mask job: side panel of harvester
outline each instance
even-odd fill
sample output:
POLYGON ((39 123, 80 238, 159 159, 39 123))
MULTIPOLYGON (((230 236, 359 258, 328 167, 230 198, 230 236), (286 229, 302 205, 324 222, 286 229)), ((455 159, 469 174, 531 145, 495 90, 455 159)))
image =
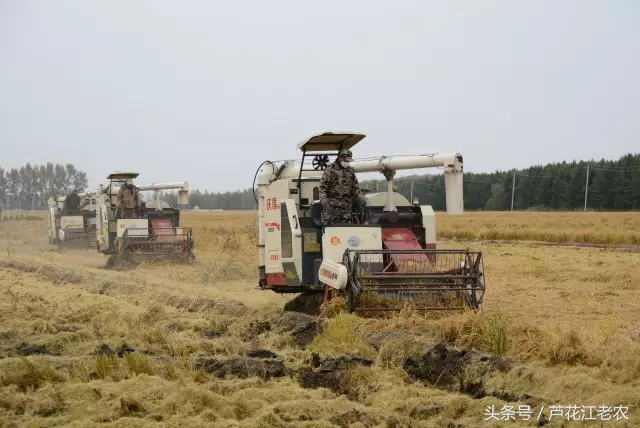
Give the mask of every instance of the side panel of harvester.
POLYGON ((382 238, 381 234, 382 230, 380 227, 372 226, 337 226, 339 227, 325 226, 322 242, 323 254, 323 260, 326 260, 338 263, 342 263, 344 254, 346 249, 378 250, 382 250, 382 238))
POLYGON ((96 219, 97 219, 96 231, 97 249, 100 252, 106 252, 113 247, 117 231, 116 219, 113 211, 108 208, 111 204, 111 199, 109 195, 102 195, 98 196, 97 201, 96 219))
POLYGON ((148 219, 117 219, 117 237, 120 238, 124 236, 125 230, 129 236, 134 236, 147 237, 149 234, 149 223, 148 219))
POLYGON ((53 205, 49 204, 49 219, 48 223, 49 235, 49 243, 53 243, 59 237, 57 232, 59 228, 59 224, 58 224, 56 215, 57 211, 57 207, 55 203, 53 205))
POLYGON ((300 285, 300 276, 301 268, 300 264, 301 254, 301 228, 295 201, 288 198, 290 190, 287 179, 274 183, 263 192, 264 214, 262 228, 264 227, 265 277, 267 287, 296 287, 300 285))

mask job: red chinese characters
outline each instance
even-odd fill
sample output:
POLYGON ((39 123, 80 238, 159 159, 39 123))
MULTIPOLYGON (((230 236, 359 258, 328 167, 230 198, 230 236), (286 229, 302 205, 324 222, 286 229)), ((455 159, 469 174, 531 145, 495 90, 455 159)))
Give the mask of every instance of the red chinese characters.
POLYGON ((276 210, 279 208, 277 204, 277 199, 274 197, 266 200, 266 210, 270 211, 271 210, 276 210))

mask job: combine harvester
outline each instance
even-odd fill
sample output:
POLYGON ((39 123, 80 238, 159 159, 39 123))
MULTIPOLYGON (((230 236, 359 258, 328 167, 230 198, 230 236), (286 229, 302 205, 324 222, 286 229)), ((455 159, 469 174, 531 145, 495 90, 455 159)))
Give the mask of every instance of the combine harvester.
MULTIPOLYGON (((403 196, 393 190, 393 178, 389 180, 387 192, 365 194, 368 206, 359 212, 354 209, 351 223, 323 225, 321 204, 319 200, 319 184, 322 172, 329 164, 329 155, 337 155, 340 149, 349 149, 366 137, 363 133, 323 133, 303 141, 297 146, 302 152, 302 160, 299 165, 291 159, 278 165, 266 160, 256 173, 259 196, 259 289, 282 293, 302 293, 307 296, 322 293, 325 304, 335 295, 345 296, 349 312, 400 310, 408 304, 416 310, 481 310, 485 287, 482 253, 465 249, 436 249, 436 218, 431 205, 421 205, 417 198, 410 202, 403 196), (313 156, 310 168, 306 162, 313 156)), ((435 167, 444 167, 447 214, 463 214, 463 163, 461 153, 383 157, 371 160, 354 160, 351 164, 357 173, 391 171, 435 167)))
POLYGON ((97 193, 96 228, 95 243, 97 251, 109 256, 107 267, 119 266, 144 260, 167 260, 192 262, 195 258, 192 229, 180 227, 180 209, 160 200, 157 192, 161 190, 178 190, 178 205, 184 207, 188 205, 188 183, 182 182, 160 183, 137 187, 139 192, 148 191, 156 191, 156 200, 145 204, 137 218, 123 218, 116 210, 117 195, 120 186, 135 179, 140 174, 133 172, 115 172, 107 176, 110 184, 105 188, 101 188, 97 193))
POLYGON ((77 207, 69 207, 70 196, 75 195, 72 193, 67 196, 50 197, 48 201, 48 234, 49 244, 53 244, 58 245, 58 249, 69 248, 90 248, 95 245, 96 227, 96 206, 95 193, 89 192, 77 193, 80 202, 77 207))

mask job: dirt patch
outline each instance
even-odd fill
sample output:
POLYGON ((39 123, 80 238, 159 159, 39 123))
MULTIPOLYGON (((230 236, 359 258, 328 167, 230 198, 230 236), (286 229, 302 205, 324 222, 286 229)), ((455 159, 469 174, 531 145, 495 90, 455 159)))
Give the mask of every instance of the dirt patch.
POLYGON ((357 426, 372 427, 379 426, 384 420, 384 418, 371 412, 367 412, 355 409, 340 413, 333 416, 329 419, 330 422, 337 425, 342 428, 348 428, 357 424, 357 426))
MULTIPOLYGON (((512 401, 518 401, 523 398, 504 392, 486 392, 484 386, 484 377, 495 372, 508 372, 513 366, 513 361, 507 358, 489 354, 483 354, 473 350, 459 349, 442 342, 433 346, 420 356, 407 358, 404 363, 404 371, 413 379, 433 387, 453 392, 462 393, 478 399, 488 396, 492 396, 502 399, 508 398, 512 401)), ((528 400, 539 402, 532 397, 523 397, 528 400)))
POLYGON ((273 331, 280 334, 289 334, 297 345, 304 348, 310 344, 315 336, 321 331, 321 323, 313 316, 307 314, 296 312, 284 312, 275 316, 265 320, 255 320, 250 322, 241 334, 241 338, 246 341, 252 340, 264 333, 269 331, 273 331))
POLYGON ((518 395, 503 391, 495 391, 485 395, 485 396, 489 396, 494 397, 506 402, 522 402, 532 407, 538 407, 546 401, 540 398, 532 396, 528 394, 518 395))
POLYGON ((6 261, 0 261, 0 268, 7 269, 13 269, 28 273, 33 273, 51 282, 55 285, 66 284, 78 284, 84 282, 84 277, 75 274, 67 271, 62 270, 52 265, 40 265, 33 263, 29 263, 12 260, 8 260, 6 261))
POLYGON ((240 334, 240 337, 245 341, 249 341, 254 339, 260 335, 266 332, 271 331, 272 327, 270 321, 266 320, 253 320, 248 324, 240 334))
POLYGON ((385 342, 411 343, 422 346, 426 349, 430 348, 435 345, 437 341, 430 337, 421 334, 417 334, 406 330, 396 330, 392 331, 385 331, 370 333, 361 333, 368 345, 372 347, 377 351, 379 351, 385 342))
POLYGON ((321 323, 313 316, 304 313, 294 312, 285 312, 276 316, 270 320, 270 324, 275 331, 279 333, 289 333, 294 341, 298 346, 305 347, 312 343, 313 339, 322 329, 321 323))
POLYGON ((245 355, 252 358, 278 358, 277 354, 269 350, 263 349, 254 349, 246 351, 245 355))
POLYGON ((302 368, 299 373, 299 384, 304 388, 319 388, 321 387, 328 388, 337 393, 345 393, 344 382, 347 372, 351 368, 361 366, 368 367, 372 365, 374 361, 364 358, 350 355, 333 358, 321 359, 318 354, 314 353, 309 362, 309 366, 302 368))
POLYGON ((249 312, 249 308, 239 301, 204 298, 183 298, 175 296, 168 296, 165 303, 178 309, 182 309, 188 312, 204 312, 210 310, 221 315, 243 316, 249 312))
POLYGON ((196 368, 219 378, 225 378, 230 375, 240 378, 246 378, 256 376, 265 380, 283 377, 286 375, 286 368, 283 362, 277 359, 265 359, 242 356, 225 359, 199 358, 195 361, 196 368))
POLYGON ((285 304, 284 309, 287 312, 297 312, 309 315, 317 315, 320 313, 320 309, 324 299, 323 293, 316 292, 314 293, 304 293, 297 296, 285 304))
POLYGON ((493 355, 481 354, 473 350, 459 349, 442 342, 429 349, 419 357, 409 357, 404 364, 405 371, 416 380, 423 381, 435 386, 448 386, 460 384, 462 375, 470 368, 474 368, 481 374, 497 371, 506 372, 512 368, 512 362, 508 359, 493 355))
POLYGON ((15 349, 19 356, 45 355, 56 355, 57 353, 52 352, 46 345, 40 344, 32 344, 22 343, 15 349))
POLYGON ((208 339, 215 339, 223 336, 225 333, 221 331, 217 330, 208 329, 204 329, 202 332, 203 337, 207 338, 208 339))
POLYGON ((101 344, 94 352, 95 355, 110 356, 116 355, 120 358, 124 358, 126 354, 135 352, 135 350, 126 344, 121 345, 114 350, 106 344, 101 344))

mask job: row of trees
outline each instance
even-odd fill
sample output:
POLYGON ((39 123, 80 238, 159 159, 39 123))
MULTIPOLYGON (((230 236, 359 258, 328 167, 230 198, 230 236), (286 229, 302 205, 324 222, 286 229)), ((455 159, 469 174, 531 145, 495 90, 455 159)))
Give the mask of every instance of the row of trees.
POLYGON ((85 189, 88 185, 86 173, 77 169, 74 165, 70 164, 63 165, 50 163, 42 165, 33 165, 29 163, 19 168, 5 170, 0 166, 0 204, 7 209, 38 210, 46 208, 49 197, 67 194, 74 189, 85 189))
MULTIPOLYGON (((542 166, 535 166, 522 170, 498 171, 491 173, 464 173, 464 201, 466 210, 510 210, 512 201, 514 210, 536 209, 541 210, 572 210, 583 209, 585 200, 585 188, 588 174, 588 209, 608 211, 640 210, 640 154, 628 154, 615 161, 609 160, 553 163, 542 166)), ((87 185, 86 174, 70 164, 62 165, 48 163, 44 165, 26 165, 20 168, 5 171, 0 167, 0 200, 5 207, 19 209, 45 209, 47 197, 69 193, 74 188, 86 189, 87 185)), ((446 208, 444 176, 440 174, 398 178, 394 182, 397 191, 409 199, 412 195, 440 211, 446 208)), ((253 189, 232 192, 192 191, 189 196, 189 208, 235 210, 251 210, 256 208, 253 189)), ((360 182, 363 188, 382 191, 386 190, 386 180, 360 182)), ((177 204, 177 195, 173 192, 163 192, 160 197, 167 202, 177 204)), ((152 199, 150 194, 145 199, 152 199)))

